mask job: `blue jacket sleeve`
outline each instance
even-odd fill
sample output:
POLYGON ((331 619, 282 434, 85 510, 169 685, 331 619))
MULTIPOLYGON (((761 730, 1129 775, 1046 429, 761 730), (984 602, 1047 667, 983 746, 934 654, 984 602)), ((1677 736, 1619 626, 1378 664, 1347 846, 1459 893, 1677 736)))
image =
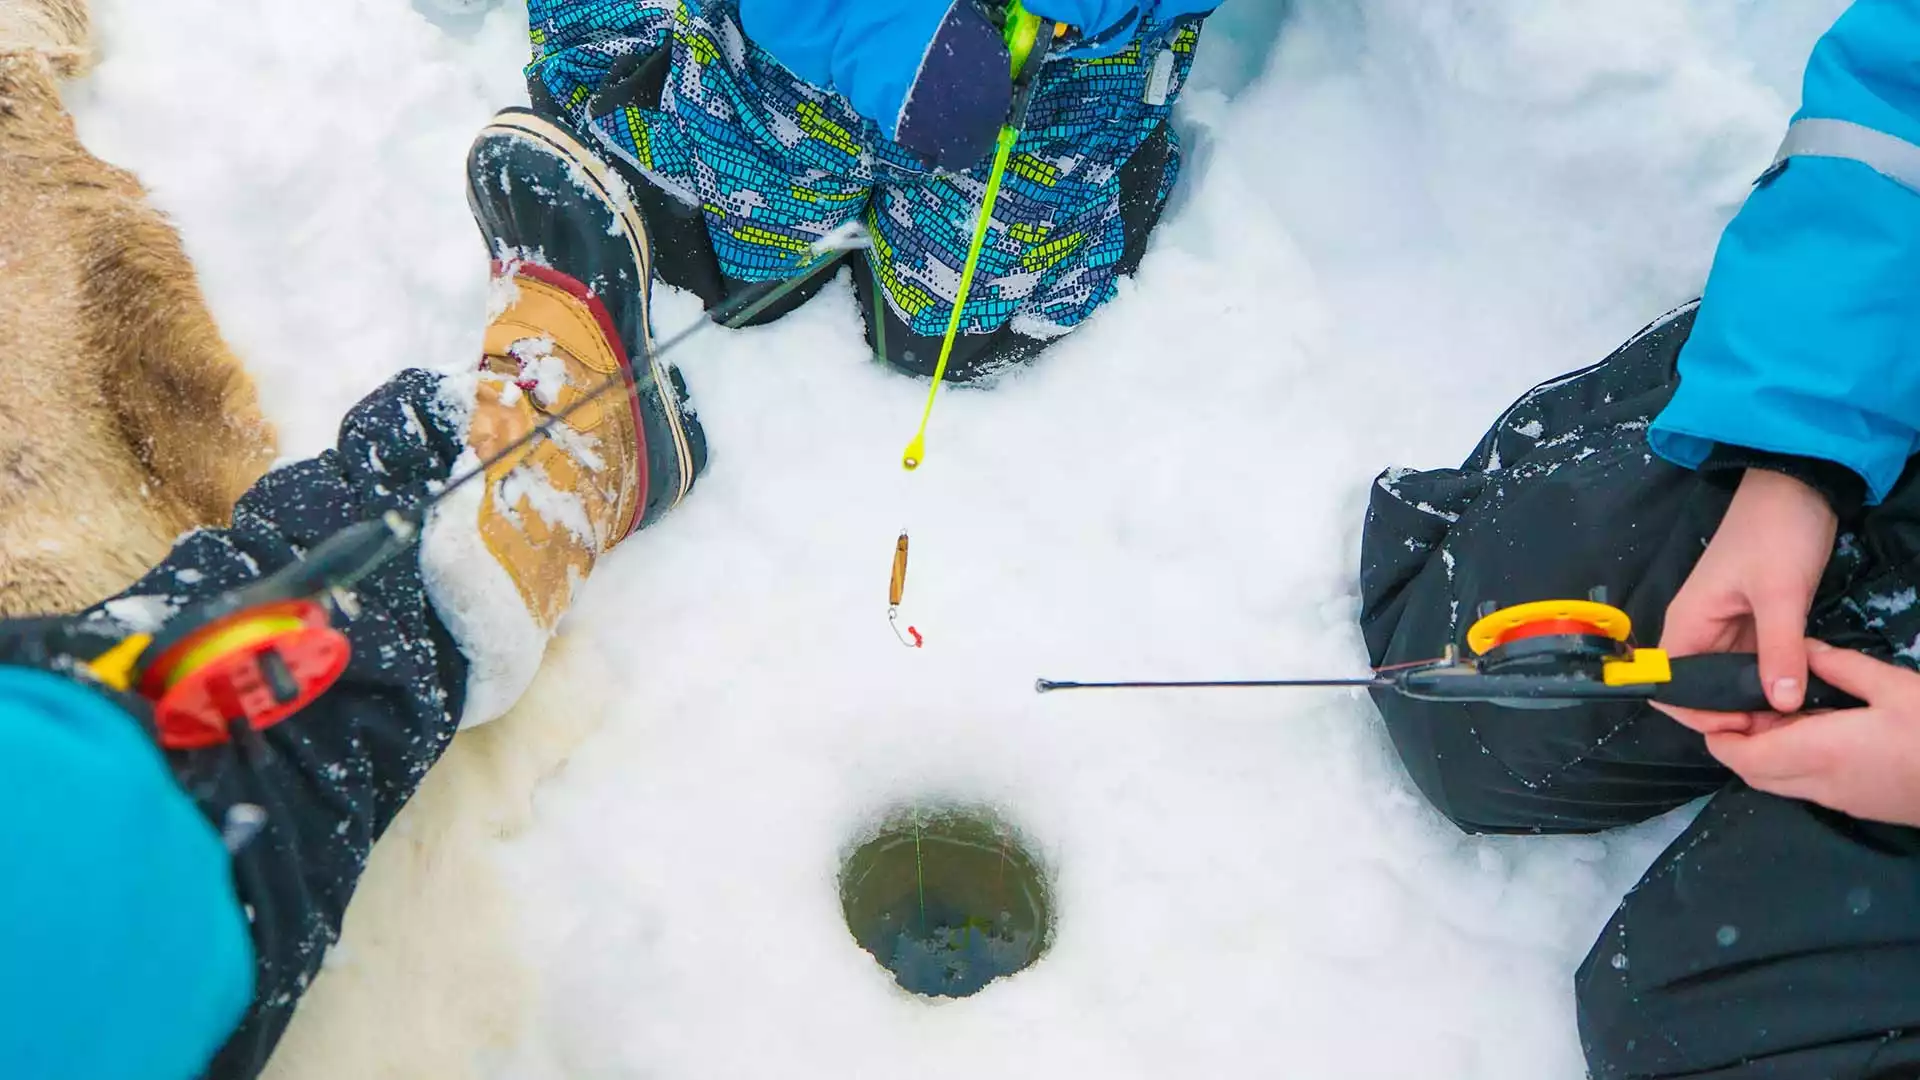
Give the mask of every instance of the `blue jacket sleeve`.
MULTIPOLYGON (((1678 464, 1695 468, 1720 444, 1831 461, 1856 471, 1866 483, 1869 504, 1883 500, 1915 451, 1920 422, 1920 294, 1920 194, 1855 160, 1797 157, 1753 193, 1722 238, 1691 338, 1679 358, 1680 387, 1649 433, 1653 449, 1678 464)), ((1920 0, 1857 0, 1817 45, 1807 70, 1800 118, 1841 119, 1920 144, 1920 0)))
POLYGON ((1141 22, 1149 16, 1161 22, 1184 16, 1209 13, 1219 6, 1220 0, 1027 0, 1025 7, 1038 16, 1076 28, 1080 43, 1070 50, 1072 55, 1085 58, 1096 58, 1118 54, 1130 45, 1138 33, 1141 22))
POLYGON ((226 848, 174 778, 144 730, 107 698, 60 676, 21 668, 0 666, 0 853, 6 879, 0 893, 0 1056, 9 1076, 172 1078, 199 1075, 239 1022, 252 994, 252 956, 247 924, 234 893, 226 848))
POLYGON ((1012 94, 1011 60, 1002 35, 968 0, 740 0, 740 16, 745 33, 804 81, 841 94, 887 136, 941 166, 964 167, 975 163, 990 149, 1010 110, 1012 94))

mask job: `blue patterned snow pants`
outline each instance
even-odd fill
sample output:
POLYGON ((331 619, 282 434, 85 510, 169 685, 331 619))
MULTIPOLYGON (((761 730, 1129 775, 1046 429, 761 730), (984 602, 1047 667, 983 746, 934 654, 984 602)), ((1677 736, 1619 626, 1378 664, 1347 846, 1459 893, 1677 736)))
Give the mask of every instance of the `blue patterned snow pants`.
MULTIPOLYGON (((925 373, 947 328, 991 162, 958 174, 935 173, 861 117, 842 97, 803 82, 743 34, 734 0, 528 0, 535 54, 527 75, 536 104, 589 131, 614 161, 661 193, 682 216, 698 213, 718 284, 673 280, 672 260, 685 231, 657 240, 665 280, 696 289, 711 304, 729 287, 784 276, 812 243, 848 221, 863 220, 874 236, 873 250, 853 262, 872 336, 893 335, 895 343, 875 347, 901 367, 925 373)), ((1116 293, 1116 278, 1134 271, 1179 173, 1181 148, 1166 120, 1190 70, 1201 20, 1191 17, 1148 27, 1132 49, 1101 60, 1054 59, 1039 74, 1027 129, 1014 152, 961 327, 976 348, 958 350, 952 375, 964 380, 1025 356, 1080 324, 1116 293), (990 336, 1002 347, 978 348, 990 336)))

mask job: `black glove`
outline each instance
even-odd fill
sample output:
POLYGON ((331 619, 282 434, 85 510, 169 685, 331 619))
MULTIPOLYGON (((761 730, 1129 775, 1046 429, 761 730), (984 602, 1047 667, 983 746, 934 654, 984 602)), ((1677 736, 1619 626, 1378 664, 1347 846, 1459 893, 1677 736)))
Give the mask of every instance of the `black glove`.
POLYGON ((96 616, 57 616, 0 620, 0 665, 33 669, 60 675, 85 685, 115 702, 153 738, 155 734, 152 704, 128 688, 115 687, 102 680, 89 665, 125 641, 125 635, 111 620, 96 616))

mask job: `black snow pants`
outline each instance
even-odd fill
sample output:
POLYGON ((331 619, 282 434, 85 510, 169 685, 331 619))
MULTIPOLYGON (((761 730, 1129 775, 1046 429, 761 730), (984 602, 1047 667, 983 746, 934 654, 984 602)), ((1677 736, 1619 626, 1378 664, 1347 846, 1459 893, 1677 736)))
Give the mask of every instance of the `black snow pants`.
MULTIPOLYGON (((249 921, 255 954, 255 997, 244 1021, 207 1073, 217 1080, 240 1080, 259 1074, 339 929, 369 852, 446 747, 461 715, 468 662, 429 605, 415 549, 355 586, 361 614, 343 627, 352 642, 352 662, 338 684, 309 708, 265 732, 256 744, 168 754, 177 778, 217 828, 238 803, 266 809, 265 829, 234 858, 234 885, 249 921)), ((276 571, 341 527, 423 499, 449 472, 462 448, 452 426, 437 416, 438 376, 409 370, 352 409, 340 428, 337 450, 271 471, 238 502, 231 528, 188 533, 160 565, 119 597, 70 621, 79 636, 96 637, 146 629, 151 617, 276 571)))
MULTIPOLYGON (((1542 712, 1417 702, 1381 694, 1376 702, 1410 776, 1439 810, 1468 832, 1576 834, 1636 823, 1706 795, 1705 810, 1625 898, 1576 974, 1580 1034, 1593 1077, 1832 1078, 1920 1077, 1920 830, 1861 822, 1816 806, 1755 792, 1717 764, 1698 735, 1645 706, 1609 703, 1542 712)), ((1363 543, 1363 633, 1375 665, 1428 658, 1463 638, 1478 604, 1579 596, 1600 585, 1632 616, 1640 642, 1658 640, 1666 605, 1683 583, 1725 511, 1731 492, 1718 482, 1667 463, 1650 452, 1644 432, 1676 387, 1675 360, 1693 322, 1691 307, 1658 322, 1600 364, 1536 387, 1507 410, 1460 469, 1385 472, 1375 483, 1363 543)), ((1817 595, 1809 632, 1829 642, 1912 663, 1920 638, 1920 485, 1912 468, 1886 503, 1847 523, 1817 595)))

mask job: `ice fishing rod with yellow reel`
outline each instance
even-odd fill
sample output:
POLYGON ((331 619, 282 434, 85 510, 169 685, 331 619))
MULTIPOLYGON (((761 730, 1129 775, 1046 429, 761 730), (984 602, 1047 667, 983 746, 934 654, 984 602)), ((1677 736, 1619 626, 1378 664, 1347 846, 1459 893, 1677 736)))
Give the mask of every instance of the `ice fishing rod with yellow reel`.
MULTIPOLYGON (((1587 599, 1538 601, 1505 608, 1485 603, 1467 636, 1470 658, 1450 643, 1436 659, 1378 669, 1368 677, 1354 678, 1171 682, 1161 681, 1093 682, 1036 681, 1036 691, 1306 688, 1359 688, 1387 691, 1422 701, 1487 703, 1514 709, 1552 710, 1595 701, 1640 701, 1715 712, 1771 712, 1753 653, 1727 653, 1672 657, 1662 650, 1632 645, 1632 622, 1627 613, 1606 603, 1605 591, 1597 589, 1587 599)), ((1865 703, 1814 677, 1804 698, 1806 711, 1858 708, 1865 703)))
MULTIPOLYGON (((196 750, 225 744, 275 726, 315 701, 338 681, 352 656, 348 637, 334 626, 333 616, 357 617, 353 586, 416 543, 433 508, 501 463, 520 455, 576 412, 617 389, 630 391, 625 372, 617 372, 511 444, 455 478, 419 504, 341 529, 282 569, 245 586, 182 609, 153 632, 129 636, 79 665, 108 688, 141 697, 153 705, 155 737, 168 750, 196 750)), ((712 326, 741 326, 869 240, 863 227, 849 224, 814 244, 791 275, 749 287, 654 349, 656 355, 674 351, 712 326)))

